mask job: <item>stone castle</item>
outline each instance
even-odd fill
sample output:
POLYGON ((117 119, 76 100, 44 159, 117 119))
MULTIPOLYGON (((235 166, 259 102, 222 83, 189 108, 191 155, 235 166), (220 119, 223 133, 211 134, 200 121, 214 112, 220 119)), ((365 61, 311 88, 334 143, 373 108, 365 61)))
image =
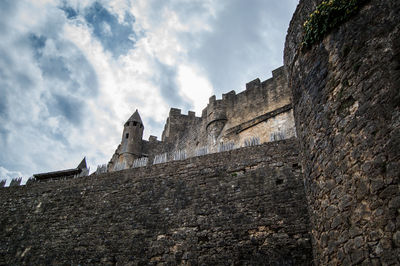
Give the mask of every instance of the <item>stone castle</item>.
MULTIPOLYGON (((284 66, 274 71, 272 79, 262 82, 256 80, 247 84, 244 93, 229 92, 217 101, 214 95, 200 117, 191 112, 183 116, 179 109, 171 109, 161 140, 151 137, 148 141, 142 139, 144 126, 137 111, 125 123, 121 142, 111 159, 106 173, 46 182, 33 182, 28 185, 0 188, 0 265, 66 264, 105 265, 400 265, 400 15, 400 2, 380 0, 300 0, 289 27, 284 50, 284 66)), ((80 171, 79 167, 68 171, 80 171)))
POLYGON ((257 144, 295 137, 295 129, 291 101, 291 93, 288 87, 283 67, 273 70, 273 77, 263 82, 257 79, 246 84, 246 90, 236 95, 235 90, 223 95, 221 100, 216 100, 215 96, 210 97, 208 105, 202 112, 201 117, 196 117, 194 112, 189 111, 187 115, 181 114, 181 109, 171 108, 162 136, 162 140, 158 141, 156 137, 150 136, 148 141, 142 139, 144 126, 137 109, 124 125, 121 143, 116 150, 108 165, 108 170, 113 171, 131 168, 134 164, 135 159, 146 158, 150 159, 149 163, 153 163, 156 156, 160 154, 165 154, 165 161, 172 161, 178 152, 180 159, 196 156, 200 154, 212 153, 253 144, 257 144))

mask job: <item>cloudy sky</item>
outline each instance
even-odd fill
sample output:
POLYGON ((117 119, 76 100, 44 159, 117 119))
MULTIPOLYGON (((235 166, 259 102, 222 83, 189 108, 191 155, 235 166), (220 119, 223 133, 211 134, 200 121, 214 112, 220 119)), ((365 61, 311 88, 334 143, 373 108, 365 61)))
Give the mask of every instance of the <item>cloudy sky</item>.
POLYGON ((244 89, 245 83, 258 77, 262 80, 269 78, 272 70, 282 65, 284 39, 288 25, 298 0, 117 0, 110 1, 72 0, 0 0, 0 179, 22 176, 26 178, 36 173, 76 167, 85 155, 93 172, 99 164, 107 163, 119 143, 124 123, 137 108, 145 125, 145 138, 152 134, 160 137, 170 107, 181 108, 184 113, 191 109, 199 115, 213 93, 220 99, 221 94, 233 89, 239 92, 244 89))

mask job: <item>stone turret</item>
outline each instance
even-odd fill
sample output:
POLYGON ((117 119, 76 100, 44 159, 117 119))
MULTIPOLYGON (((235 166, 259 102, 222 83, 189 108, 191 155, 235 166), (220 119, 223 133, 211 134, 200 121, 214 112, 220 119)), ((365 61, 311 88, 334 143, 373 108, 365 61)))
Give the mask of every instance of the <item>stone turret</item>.
POLYGON ((211 145, 216 145, 217 140, 220 135, 221 132, 224 127, 227 120, 226 111, 226 106, 224 101, 220 100, 216 100, 215 94, 214 96, 210 97, 209 101, 209 105, 207 107, 207 123, 206 128, 208 139, 208 143, 211 145))
POLYGON ((125 122, 121 142, 114 154, 108 165, 108 171, 114 171, 119 170, 126 169, 131 167, 135 159, 142 157, 143 140, 142 140, 144 128, 143 123, 137 109, 130 118, 125 122))
POLYGON ((142 153, 142 140, 144 127, 140 116, 137 109, 132 116, 128 119, 124 126, 121 143, 121 155, 129 154, 136 158, 140 157, 142 153))

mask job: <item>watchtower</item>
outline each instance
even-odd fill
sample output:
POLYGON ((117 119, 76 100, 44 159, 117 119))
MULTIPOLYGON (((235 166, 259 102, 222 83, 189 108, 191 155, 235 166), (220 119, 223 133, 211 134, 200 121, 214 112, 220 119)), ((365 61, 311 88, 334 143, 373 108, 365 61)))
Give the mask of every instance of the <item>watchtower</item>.
POLYGON ((130 154, 134 159, 139 158, 142 154, 142 142, 143 132, 144 128, 143 123, 137 109, 136 110, 133 115, 128 119, 124 125, 124 128, 122 136, 121 145, 121 150, 120 154, 127 158, 130 154))

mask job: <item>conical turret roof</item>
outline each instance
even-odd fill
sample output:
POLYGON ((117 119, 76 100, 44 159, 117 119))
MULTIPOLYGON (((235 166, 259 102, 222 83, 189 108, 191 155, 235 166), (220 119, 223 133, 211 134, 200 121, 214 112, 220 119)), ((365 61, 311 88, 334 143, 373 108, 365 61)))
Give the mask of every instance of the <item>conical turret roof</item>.
POLYGON ((132 116, 126 121, 129 122, 137 122, 141 124, 143 124, 143 123, 137 109, 136 110, 132 116))
POLYGON ((78 166, 77 169, 86 169, 87 167, 86 161, 86 157, 85 156, 78 166))

